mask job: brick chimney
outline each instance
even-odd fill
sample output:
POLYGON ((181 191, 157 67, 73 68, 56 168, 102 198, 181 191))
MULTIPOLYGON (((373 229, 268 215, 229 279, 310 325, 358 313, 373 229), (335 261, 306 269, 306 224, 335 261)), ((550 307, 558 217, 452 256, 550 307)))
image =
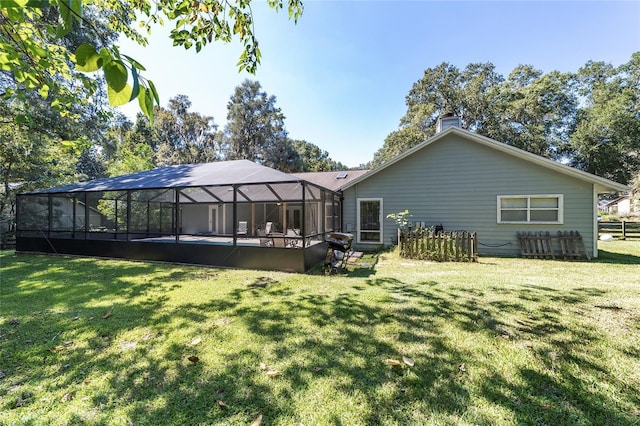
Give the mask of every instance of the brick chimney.
POLYGON ((461 127, 461 119, 453 113, 449 112, 441 115, 437 120, 436 133, 439 133, 451 127, 461 127))

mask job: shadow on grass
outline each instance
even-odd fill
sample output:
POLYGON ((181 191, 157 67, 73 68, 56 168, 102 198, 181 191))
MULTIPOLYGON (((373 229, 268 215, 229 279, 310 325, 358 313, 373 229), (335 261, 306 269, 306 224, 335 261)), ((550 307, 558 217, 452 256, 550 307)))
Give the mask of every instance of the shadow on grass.
MULTIPOLYGON (((98 260, 21 256, 7 259, 3 266, 2 317, 0 324, 0 358, 7 378, 0 382, 0 409, 7 412, 32 410, 46 421, 53 407, 71 391, 86 399, 90 410, 69 414, 64 423, 110 424, 114 422, 150 424, 248 424, 260 413, 268 423, 298 424, 307 416, 323 424, 419 424, 431 421, 485 423, 496 421, 477 411, 478 398, 507 412, 516 424, 632 424, 636 418, 620 406, 637 406, 640 386, 608 374, 607 360, 594 358, 587 347, 602 344, 604 337, 586 320, 575 322, 563 321, 563 310, 575 308, 605 293, 602 289, 586 288, 563 291, 541 285, 499 289, 498 298, 486 300, 488 289, 478 290, 427 280, 411 285, 394 278, 363 275, 361 281, 344 280, 331 287, 332 292, 302 291, 285 279, 262 275, 240 284, 229 281, 230 271, 120 262, 115 267, 98 260), (492 347, 526 351, 541 367, 520 366, 510 375, 497 373, 490 354, 477 352, 446 331, 455 330, 479 341, 493 341, 492 347), (168 293, 183 290, 193 278, 208 280, 222 291, 199 301, 173 306, 168 293), (132 301, 118 306, 107 319, 104 309, 89 302, 120 295, 132 301), (384 365, 384 359, 400 359, 404 354, 415 360, 415 367, 384 365), (40 385, 48 388, 48 403, 40 404, 32 395, 40 385), (592 386, 593 382, 623 390, 621 394, 609 395, 592 386), (276 379, 267 377, 261 363, 282 372, 276 379), (490 372, 476 385, 467 371, 490 372), (145 332, 126 342, 121 336, 138 328, 145 332), (301 399, 318 398, 325 406, 306 405, 301 399), (192 336, 205 336, 200 345, 189 345, 192 336), (352 402, 352 412, 345 413, 338 408, 352 402), (76 341, 67 348, 56 349, 61 342, 76 341), (174 336, 189 330, 184 342, 174 336), (17 394, 27 402, 17 408, 17 394), (356 281, 358 290, 344 284, 356 281), (92 388, 92 381, 106 384, 92 388)), ((321 277, 308 277, 328 286, 321 277)))
POLYGON ((590 260, 591 262, 608 264, 640 264, 640 257, 635 255, 627 254, 612 252, 601 249, 599 249, 598 254, 598 258, 590 260))

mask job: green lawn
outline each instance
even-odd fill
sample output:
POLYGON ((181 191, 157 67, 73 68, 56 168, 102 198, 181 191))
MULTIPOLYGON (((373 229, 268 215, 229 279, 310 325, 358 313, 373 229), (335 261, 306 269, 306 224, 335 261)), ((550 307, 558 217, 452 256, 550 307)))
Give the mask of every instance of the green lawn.
POLYGON ((393 252, 366 256, 345 275, 327 277, 319 275, 235 270, 82 258, 0 254, 0 425, 90 424, 105 425, 250 424, 261 415, 263 425, 480 424, 640 425, 640 241, 602 242, 600 259, 581 262, 480 257, 480 263, 428 263, 399 259, 393 252))

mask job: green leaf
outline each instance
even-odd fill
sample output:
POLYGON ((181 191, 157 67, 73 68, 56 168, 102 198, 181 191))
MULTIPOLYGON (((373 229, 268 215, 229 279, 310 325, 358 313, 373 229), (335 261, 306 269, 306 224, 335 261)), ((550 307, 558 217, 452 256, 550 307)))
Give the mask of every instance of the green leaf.
POLYGON ((128 56, 123 54, 122 56, 128 60, 131 64, 133 69, 134 68, 138 68, 137 69, 142 71, 146 71, 146 68, 134 59, 128 56))
POLYGON ((36 44, 29 44, 27 47, 33 54, 41 58, 43 58, 47 57, 47 51, 43 48, 39 46, 36 44))
POLYGON ((97 71, 101 67, 102 63, 102 57, 98 54, 93 46, 89 44, 82 44, 77 48, 75 53, 76 61, 76 70, 84 72, 92 72, 97 71))
POLYGON ((107 63, 110 63, 113 59, 111 53, 108 49, 103 47, 99 52, 99 54, 102 59, 102 64, 103 68, 107 63))
POLYGON ((115 91, 112 86, 108 86, 107 91, 109 101, 111 106, 120 106, 125 104, 129 102, 131 98, 132 88, 128 84, 124 84, 126 85, 119 91, 115 91))
POLYGON ((132 71, 133 87, 130 99, 129 101, 131 101, 137 97, 140 91, 139 78, 137 70, 135 67, 132 67, 132 71))
POLYGON ((43 99, 46 99, 48 95, 50 89, 48 85, 44 84, 38 89, 38 92, 43 99))
POLYGON ((18 3, 26 3, 27 8, 28 7, 39 8, 46 8, 50 6, 50 4, 49 0, 14 0, 18 3))
POLYGON ((154 84, 151 80, 148 80, 149 89, 150 89, 154 100, 157 105, 161 104, 160 103, 159 97, 158 93, 154 84))
POLYGON ((124 89, 127 84, 128 74, 127 70, 124 64, 120 61, 112 61, 108 63, 103 65, 103 69, 105 74, 105 78, 110 89, 111 89, 115 92, 120 92, 124 89))
POLYGON ((151 125, 153 125, 153 98, 148 89, 142 87, 138 96, 139 104, 141 110, 150 121, 151 125))
MULTIPOLYGON (((30 4, 29 0, 1 0, 0 4, 2 8, 21 8, 26 6, 35 7, 37 6, 28 5, 30 4)), ((41 8, 46 6, 40 6, 41 8)))
POLYGON ((56 29, 56 37, 60 38, 63 37, 71 31, 73 23, 72 1, 58 0, 58 7, 59 11, 60 21, 56 29))

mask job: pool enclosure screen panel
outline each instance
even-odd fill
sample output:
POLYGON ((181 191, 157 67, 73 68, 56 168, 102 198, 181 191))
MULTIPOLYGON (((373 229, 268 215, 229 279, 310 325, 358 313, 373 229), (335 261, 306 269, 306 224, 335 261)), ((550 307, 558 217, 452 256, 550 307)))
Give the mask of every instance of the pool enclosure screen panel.
POLYGON ((226 266, 255 267, 264 269, 303 270, 316 261, 322 261, 325 233, 340 230, 341 199, 339 194, 300 178, 245 160, 235 160, 210 163, 171 166, 110 178, 100 179, 20 194, 17 198, 17 250, 97 255, 128 258, 184 262, 226 266))

